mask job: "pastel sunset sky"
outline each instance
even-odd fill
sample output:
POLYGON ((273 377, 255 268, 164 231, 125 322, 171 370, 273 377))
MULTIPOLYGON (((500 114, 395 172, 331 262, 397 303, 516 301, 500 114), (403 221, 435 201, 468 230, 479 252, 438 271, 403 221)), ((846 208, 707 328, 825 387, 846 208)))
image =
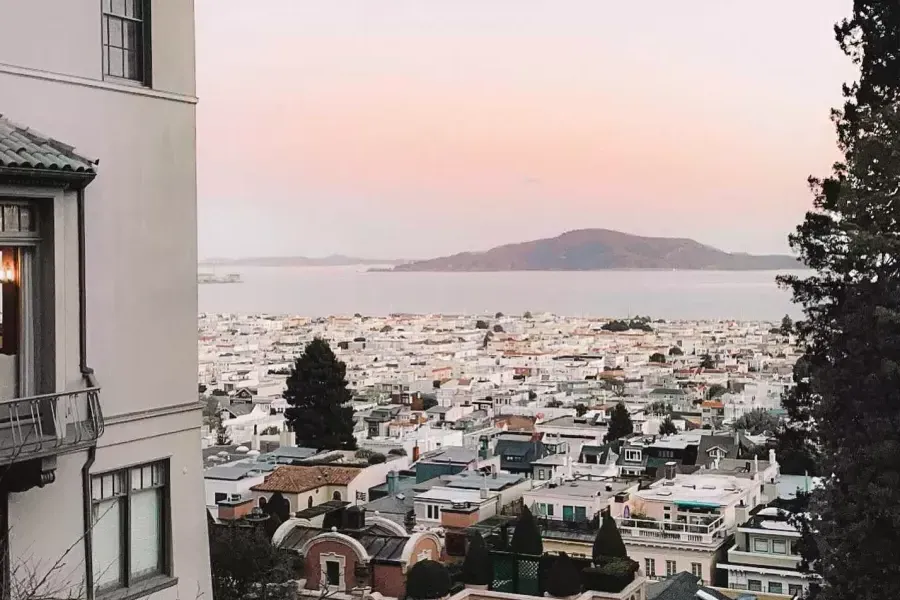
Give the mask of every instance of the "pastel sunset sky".
POLYGON ((335 253, 384 258, 423 258, 555 235, 574 228, 603 227, 644 235, 689 237, 730 251, 784 252, 787 236, 811 204, 806 176, 825 174, 837 155, 828 110, 841 103, 840 86, 855 73, 834 42, 832 24, 849 13, 852 0, 256 0, 196 0, 200 256, 323 255, 335 253))

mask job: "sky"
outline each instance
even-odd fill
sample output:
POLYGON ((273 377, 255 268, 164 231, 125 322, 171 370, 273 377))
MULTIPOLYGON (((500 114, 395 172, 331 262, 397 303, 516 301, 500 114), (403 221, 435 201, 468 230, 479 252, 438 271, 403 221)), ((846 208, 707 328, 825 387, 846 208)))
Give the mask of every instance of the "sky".
POLYGON ((841 104, 840 88, 855 72, 834 41, 832 24, 849 14, 853 0, 642 0, 256 0, 196 0, 199 252, 201 257, 345 254, 369 258, 425 258, 557 235, 567 230, 600 227, 642 235, 688 237, 732 252, 787 252, 787 237, 812 204, 806 177, 825 174, 838 156, 828 110, 841 104))

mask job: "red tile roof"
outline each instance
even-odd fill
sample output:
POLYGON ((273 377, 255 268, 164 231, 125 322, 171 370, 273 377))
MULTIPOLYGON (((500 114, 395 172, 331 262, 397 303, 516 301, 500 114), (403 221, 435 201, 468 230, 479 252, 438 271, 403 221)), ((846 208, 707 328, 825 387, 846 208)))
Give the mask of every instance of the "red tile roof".
POLYGON ((252 487, 252 491, 292 493, 300 493, 326 485, 347 485, 355 479, 360 472, 359 468, 329 466, 289 466, 285 465, 278 468, 265 478, 264 482, 252 487))

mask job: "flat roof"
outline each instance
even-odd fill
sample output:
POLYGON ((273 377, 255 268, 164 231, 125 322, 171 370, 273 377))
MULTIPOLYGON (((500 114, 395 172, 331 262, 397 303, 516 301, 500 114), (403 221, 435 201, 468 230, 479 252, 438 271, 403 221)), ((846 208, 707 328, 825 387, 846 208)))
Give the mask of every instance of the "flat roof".
MULTIPOLYGON (((436 486, 415 495, 415 501, 425 501, 430 500, 457 503, 467 502, 480 503, 484 501, 481 497, 481 491, 476 490, 436 486)), ((497 492, 492 492, 488 495, 495 495, 497 492)))
POLYGON ((480 473, 463 471, 459 474, 443 476, 441 479, 445 486, 462 489, 481 489, 483 486, 490 490, 500 490, 508 486, 521 482, 525 480, 524 476, 518 474, 504 473, 497 473, 495 477, 491 475, 484 476, 480 473))
POLYGON ((726 475, 704 474, 676 474, 675 480, 660 480, 651 485, 649 489, 636 491, 635 495, 643 500, 661 502, 671 502, 680 505, 698 507, 719 507, 727 505, 738 499, 742 492, 756 484, 753 480, 726 475))
POLYGON ((608 481, 593 481, 580 480, 571 482, 565 482, 555 487, 548 485, 525 492, 524 496, 536 496, 560 498, 570 498, 574 497, 583 498, 610 497, 635 487, 635 483, 608 481))

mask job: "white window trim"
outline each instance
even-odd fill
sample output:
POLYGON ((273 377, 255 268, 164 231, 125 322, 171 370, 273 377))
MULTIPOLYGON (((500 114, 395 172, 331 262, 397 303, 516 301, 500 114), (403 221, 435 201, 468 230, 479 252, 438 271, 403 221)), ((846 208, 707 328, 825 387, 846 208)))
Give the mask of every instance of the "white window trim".
POLYGON ((625 461, 630 462, 640 462, 642 459, 642 454, 640 450, 627 449, 624 451, 625 457, 625 461))
POLYGON ((336 553, 324 553, 320 555, 320 588, 330 591, 345 591, 346 587, 346 557, 336 553), (328 583, 327 562, 339 562, 339 576, 337 587, 328 583))

